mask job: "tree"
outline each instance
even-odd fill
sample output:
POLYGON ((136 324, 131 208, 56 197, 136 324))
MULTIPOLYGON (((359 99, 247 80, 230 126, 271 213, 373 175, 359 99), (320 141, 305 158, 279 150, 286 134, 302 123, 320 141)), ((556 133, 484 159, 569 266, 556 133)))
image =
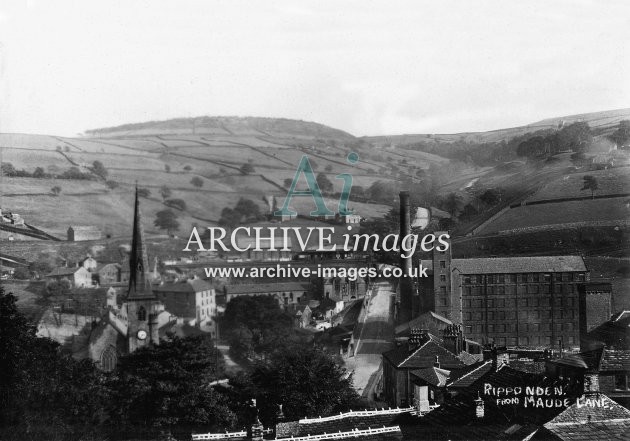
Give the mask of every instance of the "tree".
POLYGON ((219 226, 229 228, 234 228, 239 225, 241 220, 242 214, 233 209, 229 207, 225 207, 221 212, 220 218, 218 222, 219 226))
POLYGON ((108 172, 104 165, 99 161, 98 160, 93 162, 92 168, 92 172, 103 179, 106 179, 108 172))
POLYGON ((582 192, 584 190, 590 190, 592 195, 592 199, 594 199, 594 193, 598 188, 598 182, 596 178, 594 176, 590 175, 586 175, 583 179, 584 179, 584 183, 582 189, 581 187, 582 192))
POLYGON ((187 165, 182 168, 186 171, 191 171, 192 169, 193 168, 189 165, 187 165))
POLYGON ((159 228, 166 231, 170 235, 172 230, 178 230, 180 226, 179 222, 177 220, 177 215, 173 211, 169 209, 165 209, 156 213, 156 218, 154 222, 154 225, 159 228))
POLYGON ((442 205, 446 211, 450 213, 455 218, 462 208, 463 202, 463 197, 456 193, 449 193, 443 202, 442 205))
POLYGON ((200 188, 203 186, 204 182, 200 177, 196 176, 191 179, 191 184, 199 188, 200 188))
POLYGON ((13 272, 13 278, 16 279, 21 280, 25 280, 29 279, 31 275, 29 270, 25 267, 17 267, 13 272))
POLYGON ((479 196, 479 199, 485 204, 489 206, 493 206, 501 201, 501 192, 497 189, 492 188, 487 190, 479 196))
POLYGON ((617 129, 611 134, 610 139, 614 142, 619 146, 627 144, 630 140, 630 120, 623 120, 620 121, 617 129))
POLYGON ((332 183, 324 173, 319 173, 316 179, 318 185, 320 189, 323 193, 328 193, 332 192, 333 188, 333 184, 332 183))
POLYGON ((251 164, 247 163, 246 163, 241 166, 240 170, 242 174, 246 175, 254 173, 255 171, 254 167, 251 164))
POLYGON ((146 188, 139 188, 138 191, 138 196, 141 197, 145 198, 149 198, 151 194, 150 190, 146 188))
POLYGON ((53 195, 57 196, 61 193, 62 189, 60 186, 55 186, 51 188, 51 193, 52 191, 53 195))
POLYGON ((164 201, 172 195, 172 191, 165 185, 163 185, 160 189, 160 193, 163 199, 164 201))
POLYGON ((32 178, 43 178, 47 175, 42 167, 37 167, 34 171, 32 176, 34 177, 32 178))
POLYGON ((142 348, 130 354, 120 358, 115 376, 110 383, 112 396, 110 413, 114 424, 128 437, 132 433, 145 433, 152 430, 156 431, 176 426, 178 430, 186 429, 190 430, 202 426, 217 431, 234 428, 236 416, 230 409, 226 398, 208 384, 221 377, 223 362, 222 358, 210 339, 206 336, 197 336, 182 339, 175 337, 170 341, 161 340, 160 345, 142 348))
POLYGON ((107 394, 105 389, 101 387, 101 376, 87 360, 78 362, 60 353, 58 344, 49 339, 36 337, 37 329, 16 307, 16 297, 5 293, 0 285, 0 373, 0 436, 10 435, 6 439, 76 439, 80 436, 88 438, 96 432, 104 416, 103 407, 107 394))
POLYGON ((71 290, 72 286, 70 281, 66 279, 62 279, 60 280, 56 280, 51 282, 47 284, 46 288, 46 292, 48 296, 55 297, 65 297, 69 295, 71 290))
POLYGON ((258 398, 258 403, 261 403, 261 417, 269 423, 273 421, 279 404, 282 404, 287 419, 294 420, 301 418, 335 414, 347 411, 358 406, 359 398, 353 387, 351 375, 328 354, 317 348, 309 347, 295 347, 287 350, 279 350, 274 352, 268 361, 258 363, 249 377, 250 393, 258 398))
POLYGON ((280 308, 276 299, 269 296, 239 296, 234 298, 227 304, 225 313, 221 320, 221 327, 230 342, 231 350, 239 357, 250 357, 256 354, 269 353, 292 334, 293 320, 291 316, 280 308))
POLYGON ((247 220, 258 220, 261 216, 260 211, 260 207, 253 201, 249 199, 244 198, 240 198, 234 208, 235 211, 239 213, 247 220))

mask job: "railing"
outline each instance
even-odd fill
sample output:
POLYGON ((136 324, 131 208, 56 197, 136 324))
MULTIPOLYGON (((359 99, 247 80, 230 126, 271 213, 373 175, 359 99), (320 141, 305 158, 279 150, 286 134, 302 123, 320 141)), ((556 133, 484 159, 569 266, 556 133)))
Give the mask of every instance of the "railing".
POLYGON ((398 433, 401 431, 399 426, 391 426, 389 427, 361 429, 354 429, 350 431, 333 433, 327 433, 316 435, 309 435, 297 437, 280 438, 277 440, 306 441, 310 441, 334 439, 338 439, 350 437, 356 437, 387 433, 398 433))
POLYGON ((243 438, 247 436, 247 431, 242 431, 240 432, 213 433, 201 434, 192 434, 192 441, 203 440, 217 440, 235 438, 243 438))
POLYGON ((390 415, 404 413, 413 411, 415 407, 411 406, 407 408, 394 408, 375 410, 353 411, 342 413, 338 415, 334 415, 326 417, 310 418, 304 418, 299 420, 299 424, 306 424, 316 422, 320 422, 335 421, 341 419, 353 417, 358 417, 382 415, 390 415))

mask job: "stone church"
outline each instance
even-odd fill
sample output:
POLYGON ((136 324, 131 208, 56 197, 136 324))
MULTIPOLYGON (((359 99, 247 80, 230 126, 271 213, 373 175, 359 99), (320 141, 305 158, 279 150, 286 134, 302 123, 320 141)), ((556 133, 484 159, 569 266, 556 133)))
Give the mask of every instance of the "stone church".
POLYGON ((139 348, 153 344, 159 344, 160 330, 171 322, 171 315, 164 309, 164 305, 157 298, 152 289, 149 277, 149 266, 142 225, 138 194, 136 188, 133 228, 133 236, 129 262, 130 275, 127 296, 119 308, 115 300, 108 300, 108 308, 101 320, 93 329, 90 335, 88 350, 89 356, 103 371, 112 371, 116 366, 119 355, 133 352, 139 348))

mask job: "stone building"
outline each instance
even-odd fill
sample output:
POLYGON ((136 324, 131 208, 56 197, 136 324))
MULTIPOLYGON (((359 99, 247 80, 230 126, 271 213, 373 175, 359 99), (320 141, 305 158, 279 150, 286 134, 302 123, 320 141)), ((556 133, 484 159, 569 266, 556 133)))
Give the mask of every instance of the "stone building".
MULTIPOLYGON (((421 265, 427 269, 428 277, 419 278, 419 295, 414 304, 419 313, 433 311, 455 323, 461 323, 468 338, 483 343, 494 343, 500 346, 519 347, 550 347, 579 348, 580 332, 580 299, 579 286, 589 281, 589 273, 581 256, 547 256, 452 259, 450 246, 446 252, 434 251, 432 260, 422 260, 421 265)), ((594 311, 593 304, 610 304, 610 297, 586 290, 582 296, 584 302, 591 306, 590 310, 594 311)), ((602 319, 593 317, 591 323, 602 319)))
POLYGON ((298 304, 302 300, 306 299, 309 288, 309 283, 291 282, 281 282, 279 283, 261 283, 255 284, 225 285, 224 290, 225 300, 226 304, 235 297, 242 296, 259 296, 263 295, 275 297, 281 307, 287 308, 298 304))
POLYGON ((70 226, 67 231, 67 241, 83 241, 98 240, 102 238, 102 234, 99 228, 95 226, 70 226))
POLYGON ((173 283, 165 283, 158 286, 154 289, 157 299, 164 304, 165 309, 171 314, 186 321, 189 325, 207 328, 213 338, 216 332, 216 327, 214 319, 217 315, 216 294, 215 290, 211 285, 204 281, 199 279, 192 279, 190 280, 180 281, 173 283))

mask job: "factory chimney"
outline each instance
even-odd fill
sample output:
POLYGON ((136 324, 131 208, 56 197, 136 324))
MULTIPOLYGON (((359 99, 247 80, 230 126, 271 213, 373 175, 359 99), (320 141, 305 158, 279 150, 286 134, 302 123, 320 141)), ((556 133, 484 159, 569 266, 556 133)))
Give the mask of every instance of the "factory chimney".
MULTIPOLYGON (((413 280, 409 276, 411 273, 412 257, 403 257, 403 253, 401 248, 400 266, 403 271, 403 275, 400 279, 399 283, 400 295, 400 308, 398 316, 400 323, 407 323, 412 317, 413 280)), ((399 195, 400 201, 400 236, 402 240, 411 233, 410 220, 410 204, 408 191, 401 191, 399 195)))

